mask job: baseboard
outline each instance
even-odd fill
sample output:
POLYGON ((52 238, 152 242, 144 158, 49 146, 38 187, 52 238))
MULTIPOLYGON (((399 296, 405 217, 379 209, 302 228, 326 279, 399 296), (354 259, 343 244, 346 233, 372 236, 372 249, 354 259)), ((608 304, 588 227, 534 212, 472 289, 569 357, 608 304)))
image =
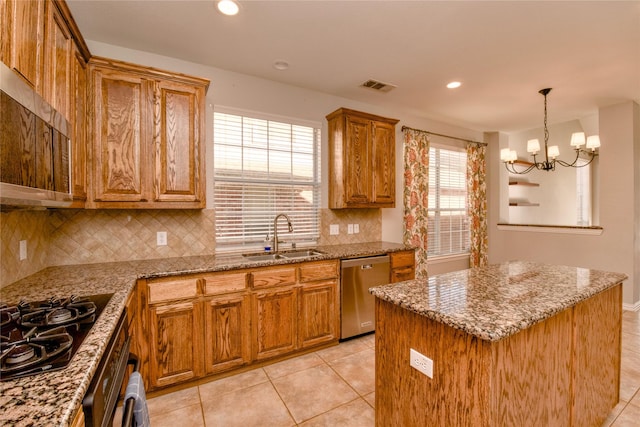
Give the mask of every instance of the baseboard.
POLYGON ((640 311, 640 301, 639 301, 634 304, 629 304, 623 303, 623 310, 628 311, 633 311, 635 312, 640 311))

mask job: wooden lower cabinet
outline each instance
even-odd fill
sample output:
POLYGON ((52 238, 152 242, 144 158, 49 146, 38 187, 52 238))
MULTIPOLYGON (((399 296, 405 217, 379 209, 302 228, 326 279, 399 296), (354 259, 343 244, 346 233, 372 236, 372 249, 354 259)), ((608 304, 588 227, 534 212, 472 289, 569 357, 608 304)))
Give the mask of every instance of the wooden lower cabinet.
POLYGON ((202 327, 201 302, 195 301, 185 301, 183 302, 158 305, 153 305, 149 307, 151 331, 150 342, 150 382, 151 388, 158 388, 201 377, 202 367, 201 335, 202 327))
POLYGON ((205 370, 207 374, 217 373, 244 365, 250 362, 250 345, 249 341, 250 315, 250 297, 245 294, 234 294, 216 297, 205 300, 204 304, 205 318, 205 338, 204 342, 205 358, 205 370))
POLYGON ((411 280, 415 278, 415 250, 410 250, 408 251, 403 251, 392 253, 390 255, 390 282, 394 283, 402 281, 411 280))
POLYGON ((252 296, 253 300, 252 304, 254 345, 253 350, 253 360, 261 360, 289 353, 297 349, 297 316, 298 312, 297 301, 298 291, 297 287, 281 287, 263 291, 258 291, 252 296))
POLYGON ((306 348, 333 341, 339 339, 339 309, 338 302, 339 294, 337 280, 313 284, 308 284, 301 288, 300 293, 299 339, 301 348, 306 348))
POLYGON ((329 260, 286 265, 153 279, 138 283, 137 299, 139 310, 139 340, 136 344, 141 362, 143 376, 148 375, 144 382, 153 390, 283 356, 305 349, 339 342, 339 260, 329 260))

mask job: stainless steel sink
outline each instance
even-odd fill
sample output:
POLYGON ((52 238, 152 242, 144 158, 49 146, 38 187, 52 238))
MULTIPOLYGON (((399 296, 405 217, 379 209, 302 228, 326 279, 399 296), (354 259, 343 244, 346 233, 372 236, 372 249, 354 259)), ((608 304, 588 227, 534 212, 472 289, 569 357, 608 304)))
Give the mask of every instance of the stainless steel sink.
POLYGON ((247 260, 254 261, 279 260, 280 259, 299 259, 310 258, 316 256, 323 255, 323 253, 312 249, 308 249, 304 250, 295 250, 283 252, 275 253, 256 253, 242 254, 247 260))
POLYGON ((285 259, 285 257, 280 254, 274 253, 272 254, 242 254, 244 255, 242 256, 251 261, 259 261, 272 260, 285 259))
POLYGON ((301 250, 282 252, 281 254, 283 257, 291 259, 292 258, 305 258, 323 255, 323 253, 315 250, 313 249, 310 249, 306 250, 301 250))

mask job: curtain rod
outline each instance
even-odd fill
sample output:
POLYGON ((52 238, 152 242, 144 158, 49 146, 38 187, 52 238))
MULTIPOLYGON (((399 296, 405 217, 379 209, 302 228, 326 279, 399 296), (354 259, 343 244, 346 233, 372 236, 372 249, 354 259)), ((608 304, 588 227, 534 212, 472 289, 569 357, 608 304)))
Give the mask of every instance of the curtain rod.
POLYGON ((406 129, 411 130, 427 133, 429 134, 447 138, 458 140, 470 143, 472 143, 480 145, 487 145, 487 143, 467 139, 438 133, 413 128, 406 126, 402 126, 401 130, 404 132, 406 129))

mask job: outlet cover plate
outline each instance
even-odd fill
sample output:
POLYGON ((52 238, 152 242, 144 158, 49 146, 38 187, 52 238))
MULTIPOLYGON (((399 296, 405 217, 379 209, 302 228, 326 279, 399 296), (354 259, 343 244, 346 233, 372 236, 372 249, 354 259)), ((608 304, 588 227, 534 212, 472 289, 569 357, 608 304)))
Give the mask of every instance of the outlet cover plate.
POLYGON ((419 371, 430 378, 433 378, 433 360, 427 357, 413 349, 410 349, 410 366, 419 371))

